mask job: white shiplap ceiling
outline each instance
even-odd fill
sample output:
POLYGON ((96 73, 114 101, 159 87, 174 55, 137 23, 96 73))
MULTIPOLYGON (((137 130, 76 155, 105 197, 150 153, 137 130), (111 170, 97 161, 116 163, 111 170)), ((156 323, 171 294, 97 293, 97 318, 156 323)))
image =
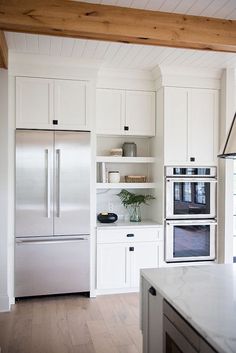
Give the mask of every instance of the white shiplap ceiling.
MULTIPOLYGON (((18 33, 14 33, 6 32, 7 43, 11 51, 16 52, 64 57, 71 57, 83 60, 99 61, 101 66, 110 68, 114 67, 122 69, 124 68, 145 69, 149 70, 158 65, 190 66, 194 67, 211 68, 222 68, 227 67, 232 68, 236 67, 236 54, 232 53, 222 53, 193 50, 180 49, 152 46, 138 45, 115 43, 100 41, 77 39, 18 33)), ((236 20, 236 0, 92 0, 82 0, 88 2, 103 4, 169 12, 229 19, 236 20)))

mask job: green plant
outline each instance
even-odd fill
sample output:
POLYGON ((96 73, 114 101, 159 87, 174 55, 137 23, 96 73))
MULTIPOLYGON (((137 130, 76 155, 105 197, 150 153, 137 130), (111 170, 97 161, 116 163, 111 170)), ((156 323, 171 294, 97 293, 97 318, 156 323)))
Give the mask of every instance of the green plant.
POLYGON ((147 201, 154 199, 156 198, 149 194, 147 195, 138 194, 132 193, 124 189, 122 189, 120 193, 116 195, 120 197, 121 201, 125 208, 126 208, 129 206, 141 206, 139 205, 144 204, 148 205, 147 201))

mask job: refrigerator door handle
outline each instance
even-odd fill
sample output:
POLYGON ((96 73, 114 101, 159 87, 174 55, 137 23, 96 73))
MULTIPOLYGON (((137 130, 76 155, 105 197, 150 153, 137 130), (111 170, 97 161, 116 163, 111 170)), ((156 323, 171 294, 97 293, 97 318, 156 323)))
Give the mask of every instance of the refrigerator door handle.
POLYGON ((73 239, 51 240, 27 240, 21 241, 23 240, 17 240, 16 243, 17 245, 30 244, 50 244, 67 243, 74 243, 80 241, 88 241, 88 238, 76 238, 78 239, 73 239))
POLYGON ((50 166, 49 153, 49 149, 47 149, 45 150, 46 156, 46 170, 47 188, 47 201, 46 199, 47 207, 47 218, 50 218, 51 214, 50 215, 51 207, 50 199, 51 197, 50 180, 50 166))
POLYGON ((56 149, 56 159, 57 179, 56 184, 57 182, 56 189, 56 204, 57 210, 56 214, 59 219, 60 215, 60 171, 61 153, 60 149, 56 149))

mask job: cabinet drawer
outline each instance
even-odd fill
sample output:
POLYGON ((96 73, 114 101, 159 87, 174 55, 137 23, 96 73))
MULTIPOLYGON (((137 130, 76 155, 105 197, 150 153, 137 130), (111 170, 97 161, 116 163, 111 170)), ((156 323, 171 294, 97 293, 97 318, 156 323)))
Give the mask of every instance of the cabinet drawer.
POLYGON ((145 242, 161 240, 162 236, 162 229, 160 228, 144 228, 140 229, 128 228, 125 228, 121 229, 98 229, 97 232, 97 243, 108 243, 135 242, 145 242))

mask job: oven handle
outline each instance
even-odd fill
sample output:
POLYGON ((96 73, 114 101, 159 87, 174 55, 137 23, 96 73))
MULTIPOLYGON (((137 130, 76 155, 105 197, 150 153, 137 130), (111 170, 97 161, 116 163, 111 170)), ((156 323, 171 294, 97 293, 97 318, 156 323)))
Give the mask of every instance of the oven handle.
POLYGON ((189 183, 194 182, 205 182, 216 183, 217 181, 217 179, 213 178, 166 178, 166 182, 185 182, 189 183))
POLYGON ((167 224, 165 225, 217 225, 217 221, 213 220, 205 220, 207 221, 201 220, 184 220, 168 221, 168 219, 165 223, 167 224))

